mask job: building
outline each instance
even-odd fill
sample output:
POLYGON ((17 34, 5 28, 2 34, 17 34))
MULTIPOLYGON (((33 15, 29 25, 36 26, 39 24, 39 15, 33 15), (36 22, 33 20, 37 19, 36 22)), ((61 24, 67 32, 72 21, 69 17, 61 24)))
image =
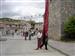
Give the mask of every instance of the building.
POLYGON ((27 22, 24 22, 23 27, 24 32, 25 31, 29 31, 31 27, 31 24, 27 22))
POLYGON ((18 30, 19 32, 23 31, 27 31, 30 30, 31 26, 32 25, 25 21, 17 22, 12 23, 14 22, 8 22, 4 21, 6 22, 0 22, 0 33, 1 31, 2 35, 6 35, 7 33, 6 34, 7 30, 9 34, 13 33, 11 31, 15 32, 15 30, 18 30))
POLYGON ((43 30, 43 23, 41 21, 40 23, 36 23, 35 25, 35 29, 38 28, 38 30, 43 30))
POLYGON ((55 39, 56 40, 60 40, 61 38, 64 34, 64 21, 67 20, 68 17, 71 16, 75 16, 75 0, 49 0, 49 38, 55 39))

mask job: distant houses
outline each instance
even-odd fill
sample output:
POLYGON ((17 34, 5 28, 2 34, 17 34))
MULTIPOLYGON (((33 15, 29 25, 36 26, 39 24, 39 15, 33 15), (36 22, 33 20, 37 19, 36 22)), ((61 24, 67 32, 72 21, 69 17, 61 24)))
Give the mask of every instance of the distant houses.
MULTIPOLYGON (((11 19, 13 20, 10 19, 10 21, 7 17, 6 19, 2 18, 4 19, 0 19, 0 31, 2 34, 3 35, 11 34, 11 30, 13 32, 17 31, 22 32, 20 31, 25 31, 25 32, 30 30, 32 28, 32 24, 28 21, 22 20, 15 20, 11 19), (6 34, 6 32, 7 32, 7 33, 6 34)), ((39 29, 37 30, 43 30, 43 22, 39 22, 37 23, 35 22, 34 27, 33 31, 34 30, 37 28, 39 29)), ((34 24, 34 21, 32 21, 33 22, 34 24)))
POLYGON ((38 28, 38 30, 43 30, 43 22, 39 22, 35 24, 35 29, 38 28))
POLYGON ((0 22, 0 32, 2 32, 2 35, 6 35, 6 32, 9 31, 9 34, 12 29, 15 33, 15 30, 22 31, 27 31, 31 28, 31 24, 30 24, 27 22, 23 20, 18 21, 14 20, 16 21, 10 21, 6 20, 8 21, 4 20, 2 21, 1 19, 0 22))

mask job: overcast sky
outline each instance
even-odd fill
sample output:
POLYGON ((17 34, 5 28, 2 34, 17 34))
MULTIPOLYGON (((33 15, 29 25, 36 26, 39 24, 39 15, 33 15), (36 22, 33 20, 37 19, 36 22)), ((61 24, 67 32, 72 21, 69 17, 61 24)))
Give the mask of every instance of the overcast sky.
MULTIPOLYGON (((0 0, 0 17, 14 17, 12 18, 16 17, 20 17, 31 16, 39 15, 39 14, 43 15, 44 13, 45 4, 45 0, 0 0)), ((41 21, 43 21, 42 17, 35 17, 34 20, 41 21), (35 18, 36 18, 36 19, 35 20, 35 18)))

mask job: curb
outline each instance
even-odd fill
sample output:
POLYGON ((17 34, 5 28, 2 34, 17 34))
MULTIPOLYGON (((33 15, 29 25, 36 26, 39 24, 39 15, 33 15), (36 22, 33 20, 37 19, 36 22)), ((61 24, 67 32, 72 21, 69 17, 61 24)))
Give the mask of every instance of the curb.
POLYGON ((48 44, 48 46, 56 50, 62 54, 66 55, 67 56, 71 56, 61 50, 52 46, 53 45, 48 44))

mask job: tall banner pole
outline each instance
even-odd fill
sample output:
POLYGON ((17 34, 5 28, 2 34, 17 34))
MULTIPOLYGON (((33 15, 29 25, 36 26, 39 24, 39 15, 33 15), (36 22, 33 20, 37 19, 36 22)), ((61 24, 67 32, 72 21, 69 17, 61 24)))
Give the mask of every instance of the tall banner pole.
POLYGON ((49 0, 45 0, 45 8, 44 19, 44 24, 43 29, 43 33, 45 36, 48 32, 48 23, 49 11, 49 0))

